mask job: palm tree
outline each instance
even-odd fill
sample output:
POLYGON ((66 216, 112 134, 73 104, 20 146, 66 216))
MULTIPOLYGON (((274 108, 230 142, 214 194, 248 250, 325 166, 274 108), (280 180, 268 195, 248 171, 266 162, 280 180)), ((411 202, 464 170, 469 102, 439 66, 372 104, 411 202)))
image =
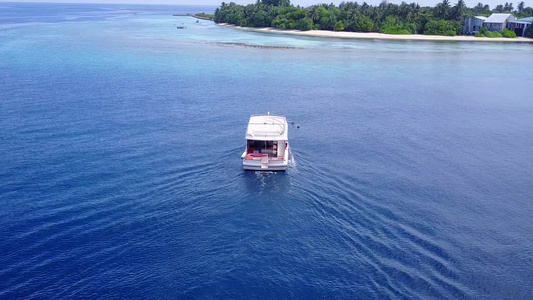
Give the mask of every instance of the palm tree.
POLYGON ((380 19, 381 13, 379 8, 378 7, 374 7, 369 17, 370 21, 374 22, 380 19))
POLYGON ((353 9, 348 12, 348 21, 353 22, 357 19, 357 10, 353 9))
POLYGON ((459 0, 455 7, 453 9, 452 15, 452 19, 457 20, 462 20, 466 6, 464 0, 459 0))
POLYGON ((408 3, 402 2, 399 8, 400 16, 404 19, 406 19, 410 11, 410 9, 409 5, 406 4, 408 3))
POLYGON ((310 18, 312 19, 315 24, 319 22, 320 18, 320 12, 317 5, 316 7, 316 5, 312 7, 309 13, 310 18))
POLYGON ((507 1, 504 6, 504 11, 512 11, 513 9, 513 5, 511 2, 510 5, 507 1))
POLYGON ((518 13, 519 15, 524 9, 524 1, 523 1, 519 3, 517 7, 518 13))
POLYGON ((483 4, 480 2, 478 2, 478 3, 473 9, 476 14, 479 14, 483 12, 483 8, 484 8, 483 4))
POLYGON ((443 1, 435 6, 434 13, 435 17, 443 19, 448 19, 450 9, 450 5, 448 0, 443 0, 443 1))
POLYGON ((326 30, 333 30, 335 25, 337 21, 337 19, 334 13, 332 12, 328 12, 328 14, 323 22, 322 22, 326 30))
POLYGON ((417 17, 418 17, 422 14, 420 5, 417 3, 414 8, 416 18, 417 17))

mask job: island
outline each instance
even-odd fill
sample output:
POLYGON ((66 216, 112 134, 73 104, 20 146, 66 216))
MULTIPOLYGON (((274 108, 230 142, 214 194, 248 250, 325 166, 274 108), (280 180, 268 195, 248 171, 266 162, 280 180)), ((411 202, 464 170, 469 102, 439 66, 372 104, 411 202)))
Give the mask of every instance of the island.
POLYGON ((512 4, 498 5, 493 9, 479 2, 474 8, 468 8, 463 0, 459 0, 453 7, 448 0, 444 0, 433 7, 422 7, 418 4, 403 2, 399 4, 389 3, 385 0, 376 6, 355 2, 343 2, 338 6, 331 4, 319 4, 306 7, 294 6, 287 0, 259 0, 255 4, 243 5, 223 2, 215 11, 213 19, 218 24, 246 30, 275 33, 346 38, 393 39, 460 41, 506 41, 533 42, 533 28, 531 24, 533 8, 524 6, 524 2, 520 2, 515 10, 512 4), (470 18, 478 18, 479 24, 472 29, 470 18), (483 23, 491 20, 502 20, 501 24, 483 23))

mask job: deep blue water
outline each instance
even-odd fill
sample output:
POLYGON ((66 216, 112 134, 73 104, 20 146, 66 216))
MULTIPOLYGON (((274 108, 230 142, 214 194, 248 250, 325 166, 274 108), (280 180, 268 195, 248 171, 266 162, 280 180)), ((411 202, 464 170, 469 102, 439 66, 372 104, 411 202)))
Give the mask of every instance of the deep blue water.
POLYGON ((260 34, 219 27, 210 22, 171 16, 175 13, 213 11, 215 7, 85 5, 0 3, 0 299, 100 298, 221 298, 262 299, 444 298, 533 299, 533 100, 531 96, 533 45, 342 40, 260 34), (249 115, 268 112, 284 115, 301 126, 288 131, 296 163, 284 173, 243 172, 240 159, 249 115), (228 43, 281 46, 289 49, 239 47, 228 43), (183 22, 187 30, 174 29, 183 22))

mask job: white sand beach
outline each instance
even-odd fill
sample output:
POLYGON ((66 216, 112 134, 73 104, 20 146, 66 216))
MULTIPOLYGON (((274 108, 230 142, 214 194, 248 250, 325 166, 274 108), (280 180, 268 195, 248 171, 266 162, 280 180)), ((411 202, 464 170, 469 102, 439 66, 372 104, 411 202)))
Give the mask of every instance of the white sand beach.
POLYGON ((305 36, 318 37, 343 38, 350 39, 375 39, 398 40, 412 40, 435 41, 466 42, 520 42, 533 43, 533 39, 521 37, 513 38, 486 38, 470 36, 443 36, 421 35, 395 35, 371 32, 370 33, 358 32, 350 32, 340 31, 342 32, 319 30, 302 31, 296 30, 283 30, 270 27, 262 28, 257 28, 243 27, 222 23, 217 25, 243 30, 277 34, 284 34, 305 36))

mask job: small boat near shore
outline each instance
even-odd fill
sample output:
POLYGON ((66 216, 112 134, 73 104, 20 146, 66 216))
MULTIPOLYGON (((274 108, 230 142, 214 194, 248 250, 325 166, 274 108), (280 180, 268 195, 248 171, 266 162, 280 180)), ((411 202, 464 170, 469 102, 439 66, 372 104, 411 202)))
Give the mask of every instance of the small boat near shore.
POLYGON ((246 132, 246 148, 241 156, 243 163, 244 170, 263 171, 285 171, 289 165, 291 153, 288 140, 288 124, 284 116, 276 116, 268 114, 266 115, 251 115, 246 132))

